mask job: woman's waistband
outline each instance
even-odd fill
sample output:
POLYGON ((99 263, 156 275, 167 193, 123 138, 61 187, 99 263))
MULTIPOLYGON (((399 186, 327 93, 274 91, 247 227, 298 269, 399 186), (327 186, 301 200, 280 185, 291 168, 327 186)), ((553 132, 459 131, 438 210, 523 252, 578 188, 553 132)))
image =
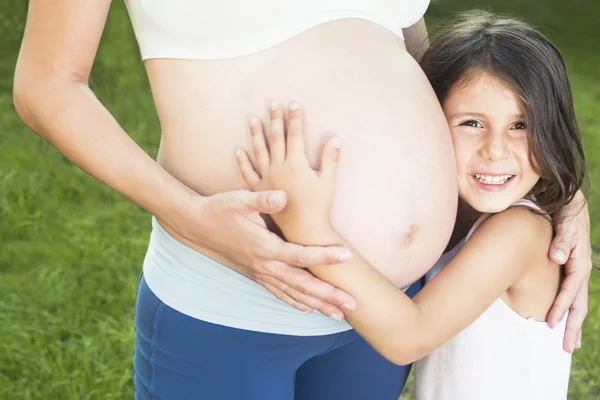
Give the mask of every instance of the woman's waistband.
POLYGON ((332 334, 352 329, 345 321, 338 322, 316 311, 311 314, 304 313, 279 300, 262 286, 254 281, 176 240, 152 217, 153 228, 148 249, 143 266, 144 276, 148 286, 159 299, 172 308, 191 317, 212 323, 235 328, 261 332, 307 336, 332 334))

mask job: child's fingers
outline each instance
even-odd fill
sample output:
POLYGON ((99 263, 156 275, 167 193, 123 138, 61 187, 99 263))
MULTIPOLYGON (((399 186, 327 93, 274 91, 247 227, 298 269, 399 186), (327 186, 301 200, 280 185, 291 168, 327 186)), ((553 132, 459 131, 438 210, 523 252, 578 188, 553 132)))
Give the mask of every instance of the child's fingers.
POLYGON ((335 181, 338 165, 340 150, 340 142, 338 138, 334 137, 329 140, 326 144, 323 150, 321 165, 319 172, 320 177, 327 180, 331 182, 335 181))
POLYGON ((291 103, 289 110, 289 120, 287 132, 287 151, 288 157, 299 157, 306 159, 304 147, 304 140, 303 111, 297 103, 291 103))
POLYGON ((283 114, 283 110, 281 106, 278 102, 273 102, 271 106, 270 115, 270 123, 268 135, 268 140, 271 159, 272 163, 277 164, 282 164, 285 158, 285 138, 283 114))
POLYGON ((236 152, 239 167, 242 175, 244 179, 249 186, 250 190, 255 191, 259 190, 259 186, 262 179, 254 169, 251 163, 247 154, 244 150, 238 149, 236 152))
POLYGON ((250 120, 250 128, 252 136, 252 145, 255 158, 257 162, 258 168, 261 176, 265 174, 268 170, 270 165, 270 157, 268 148, 266 146, 265 138, 262 123, 258 118, 252 117, 250 120))

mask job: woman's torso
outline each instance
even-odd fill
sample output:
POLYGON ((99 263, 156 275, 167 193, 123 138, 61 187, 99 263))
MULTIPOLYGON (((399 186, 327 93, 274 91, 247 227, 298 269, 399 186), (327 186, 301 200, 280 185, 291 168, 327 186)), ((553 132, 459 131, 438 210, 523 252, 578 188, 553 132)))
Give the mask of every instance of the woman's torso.
MULTIPOLYGON (((235 147, 250 148, 247 120, 250 115, 264 116, 271 100, 300 102, 306 111, 307 152, 312 164, 316 167, 320 149, 327 134, 337 134, 343 146, 338 175, 338 186, 332 212, 333 225, 379 270, 399 287, 406 287, 431 267, 443 250, 451 234, 456 208, 456 185, 454 161, 448 128, 435 96, 420 68, 406 51, 402 40, 389 30, 373 22, 358 18, 343 18, 313 27, 273 47, 245 56, 220 60, 169 59, 153 58, 145 61, 162 128, 162 136, 158 160, 165 169, 194 190, 206 195, 246 187, 237 168, 234 152, 235 147)), ((201 251, 227 265, 227 260, 207 250, 201 251)))

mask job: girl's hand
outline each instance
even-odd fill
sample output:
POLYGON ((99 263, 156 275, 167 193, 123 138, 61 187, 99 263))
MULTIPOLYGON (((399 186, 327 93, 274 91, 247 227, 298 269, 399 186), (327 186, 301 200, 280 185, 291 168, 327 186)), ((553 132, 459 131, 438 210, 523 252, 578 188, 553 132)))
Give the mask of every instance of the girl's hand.
POLYGON ((288 240, 310 240, 314 238, 313 244, 326 244, 321 241, 334 232, 330 222, 330 212, 335 186, 337 163, 339 156, 339 143, 337 138, 330 139, 324 147, 320 171, 315 171, 310 167, 305 153, 303 131, 303 112, 297 104, 291 104, 289 112, 289 121, 286 129, 282 107, 277 102, 271 107, 268 131, 268 140, 266 140, 262 124, 258 118, 251 118, 250 123, 254 156, 258 166, 258 174, 254 169, 247 154, 241 150, 237 152, 241 173, 252 191, 279 190, 286 192, 288 199, 286 207, 280 212, 271 216, 288 240))

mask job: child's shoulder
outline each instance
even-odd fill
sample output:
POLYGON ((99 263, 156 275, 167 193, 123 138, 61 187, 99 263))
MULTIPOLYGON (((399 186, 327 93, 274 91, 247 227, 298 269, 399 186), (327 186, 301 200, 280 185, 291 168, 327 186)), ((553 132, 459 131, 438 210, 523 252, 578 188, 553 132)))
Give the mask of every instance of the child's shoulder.
POLYGON ((498 213, 493 214, 488 220, 494 221, 498 224, 509 224, 525 228, 544 231, 548 229, 552 229, 552 224, 548 218, 541 210, 532 208, 531 206, 522 204, 516 204, 498 213))
POLYGON ((552 303, 560 277, 560 270, 556 268, 550 268, 551 261, 547 257, 553 234, 553 229, 551 223, 547 218, 530 207, 518 205, 492 215, 485 219, 475 231, 465 245, 463 251, 472 255, 489 267, 496 266, 498 274, 510 274, 514 278, 503 297, 505 301, 518 313, 522 315, 530 315, 542 318, 547 309, 548 301, 552 303), (544 295, 540 297, 540 301, 531 301, 532 295, 544 290, 544 295), (542 289, 540 282, 544 282, 542 289), (527 307, 522 305, 526 303, 527 307))
POLYGON ((519 315, 531 317, 537 321, 545 321, 548 313, 553 303, 561 281, 561 267, 553 263, 547 256, 553 235, 553 228, 549 219, 544 215, 534 211, 529 207, 520 205, 511 207, 489 218, 489 228, 488 235, 497 235, 493 240, 503 242, 504 251, 513 251, 513 268, 521 273, 501 297, 504 302, 519 315), (505 239, 499 238, 502 234, 505 239), (508 240, 511 244, 506 244, 508 240))
POLYGON ((473 233, 470 241, 487 241, 492 240, 500 245, 523 245, 525 242, 531 251, 542 249, 545 256, 552 237, 553 229, 551 223, 546 216, 526 205, 514 205, 502 211, 489 216, 473 233))

